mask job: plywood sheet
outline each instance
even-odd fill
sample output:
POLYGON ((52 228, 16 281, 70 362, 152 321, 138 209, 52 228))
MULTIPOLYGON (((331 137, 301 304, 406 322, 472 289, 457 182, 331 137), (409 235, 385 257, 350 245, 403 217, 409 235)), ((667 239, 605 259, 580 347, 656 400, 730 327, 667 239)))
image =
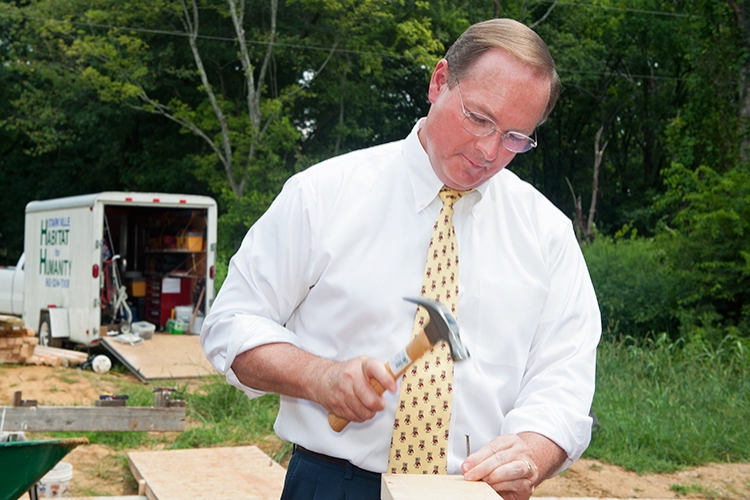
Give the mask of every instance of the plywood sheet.
POLYGON ((277 500, 281 497, 286 470, 255 446, 159 451, 141 451, 128 453, 131 470, 136 478, 142 478, 146 484, 146 495, 149 499, 162 500, 203 500, 228 499, 259 500, 277 500))
POLYGON ((101 341, 106 349, 143 381, 166 379, 194 378, 218 373, 206 358, 203 350, 200 344, 198 335, 182 335, 162 334, 156 333, 152 338, 134 346, 127 343, 122 343, 111 337, 102 337, 101 341))
POLYGON ((499 496, 489 485, 483 482, 469 482, 464 480, 463 476, 457 475, 397 475, 383 474, 381 482, 381 500, 452 500, 456 499, 467 500, 498 500, 499 496))

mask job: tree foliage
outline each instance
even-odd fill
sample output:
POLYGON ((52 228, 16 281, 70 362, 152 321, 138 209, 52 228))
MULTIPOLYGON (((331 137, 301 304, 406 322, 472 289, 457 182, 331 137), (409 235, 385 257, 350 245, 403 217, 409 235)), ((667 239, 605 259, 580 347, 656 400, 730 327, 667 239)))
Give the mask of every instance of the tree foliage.
POLYGON ((0 203, 8 216, 0 227, 0 261, 10 262, 22 251, 23 206, 30 200, 112 189, 190 192, 215 195, 220 204, 220 258, 225 263, 249 226, 260 216, 290 175, 332 155, 403 138, 429 107, 426 89, 431 70, 453 41, 471 24, 492 17, 512 17, 532 27, 548 42, 564 84, 556 111, 538 130, 539 148, 517 158, 510 167, 538 188, 583 228, 582 235, 595 241, 586 248, 606 316, 630 332, 660 330, 679 336, 700 331, 715 338, 729 331, 748 336, 747 163, 750 115, 750 27, 744 2, 713 0, 603 0, 587 3, 535 0, 475 1, 371 0, 6 0, 0 2, 0 173, 14 188, 0 203))

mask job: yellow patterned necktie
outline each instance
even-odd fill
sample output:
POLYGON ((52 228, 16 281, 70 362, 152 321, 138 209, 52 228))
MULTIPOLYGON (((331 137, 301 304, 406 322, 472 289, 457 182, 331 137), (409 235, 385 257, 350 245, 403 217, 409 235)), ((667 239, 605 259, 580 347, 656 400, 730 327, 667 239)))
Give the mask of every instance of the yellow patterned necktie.
MULTIPOLYGON (((388 472, 394 474, 447 474, 447 456, 453 384, 453 365, 449 347, 442 341, 421 357, 402 378, 399 401, 394 422, 388 466, 388 472)), ((458 294, 458 249, 452 217, 454 203, 466 193, 443 187, 439 195, 444 204, 433 227, 420 296, 435 300, 449 307, 455 318, 457 312, 458 294)), ((429 316, 420 305, 415 318, 412 336, 417 335, 429 320, 429 316)))

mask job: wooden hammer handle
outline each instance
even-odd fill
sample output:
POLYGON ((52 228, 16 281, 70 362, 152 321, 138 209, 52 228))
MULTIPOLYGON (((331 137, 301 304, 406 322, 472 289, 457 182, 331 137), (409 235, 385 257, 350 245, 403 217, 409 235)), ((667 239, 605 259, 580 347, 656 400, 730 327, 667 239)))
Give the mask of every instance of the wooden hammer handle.
MULTIPOLYGON (((426 352, 432 347, 423 329, 404 349, 391 358, 389 362, 385 364, 386 371, 396 380, 400 377, 426 352)), ((336 432, 341 432, 348 425, 349 421, 339 416, 329 413, 328 420, 330 427, 336 432)), ((370 378, 370 384, 380 396, 386 391, 382 385, 374 378, 370 378)))

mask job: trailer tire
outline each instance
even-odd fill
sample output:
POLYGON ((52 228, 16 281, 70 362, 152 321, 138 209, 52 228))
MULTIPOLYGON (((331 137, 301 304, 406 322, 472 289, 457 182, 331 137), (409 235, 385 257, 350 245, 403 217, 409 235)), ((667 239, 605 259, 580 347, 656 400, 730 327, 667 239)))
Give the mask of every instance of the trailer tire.
POLYGON ((54 339, 51 335, 51 322, 49 312, 41 313, 38 333, 39 345, 49 347, 61 347, 62 343, 61 339, 54 339))

